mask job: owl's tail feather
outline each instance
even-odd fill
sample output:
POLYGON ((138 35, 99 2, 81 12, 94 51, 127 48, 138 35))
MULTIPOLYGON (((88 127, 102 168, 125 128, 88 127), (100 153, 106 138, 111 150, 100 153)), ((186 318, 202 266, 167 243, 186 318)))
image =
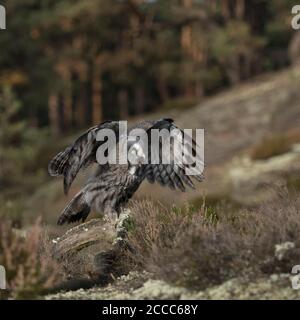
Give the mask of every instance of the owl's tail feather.
POLYGON ((90 212, 91 208, 89 204, 87 203, 86 198, 86 193, 83 191, 81 191, 72 199, 63 211, 60 216, 58 221, 58 225, 62 225, 66 223, 73 223, 81 220, 83 222, 85 221, 90 212))
POLYGON ((70 157, 72 148, 71 147, 67 147, 67 148, 59 153, 53 158, 49 164, 48 169, 49 174, 52 176, 64 175, 66 168, 68 165, 68 161, 70 157))

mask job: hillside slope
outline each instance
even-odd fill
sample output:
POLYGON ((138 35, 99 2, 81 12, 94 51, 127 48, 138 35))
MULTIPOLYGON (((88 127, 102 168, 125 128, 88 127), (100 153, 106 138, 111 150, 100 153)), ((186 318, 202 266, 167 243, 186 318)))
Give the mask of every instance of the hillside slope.
MULTIPOLYGON (((297 186, 297 182, 300 177, 300 136, 299 132, 300 116, 300 90, 300 67, 267 75, 202 101, 199 105, 185 110, 164 111, 142 117, 152 119, 171 116, 181 128, 205 128, 205 157, 206 167, 205 171, 206 181, 197 186, 197 190, 185 193, 171 191, 166 188, 145 183, 135 195, 134 199, 151 198, 169 205, 183 206, 185 202, 201 206, 203 194, 207 195, 207 206, 216 206, 227 200, 233 204, 243 208, 253 208, 268 198, 265 185, 278 186, 282 189, 293 179, 293 186, 297 186), (292 147, 285 149, 279 154, 270 154, 268 159, 251 159, 252 147, 264 142, 265 137, 283 135, 291 131, 296 132, 292 147), (281 177, 285 174, 285 180, 281 177), (283 184, 277 183, 283 180, 283 184)), ((291 290, 289 270, 284 273, 257 278, 253 284, 246 278, 235 278, 217 286, 212 286, 203 291, 194 292, 168 284, 149 273, 133 273, 114 282, 104 288, 99 287, 86 291, 82 289, 78 292, 58 293, 48 299, 65 298, 102 298, 170 298, 187 297, 203 299, 218 298, 286 298, 299 298, 298 292, 291 290)), ((62 181, 58 179, 51 179, 30 196, 14 200, 16 208, 25 221, 41 215, 46 223, 52 237, 60 237, 67 229, 54 226, 56 219, 68 200, 63 194, 62 181)), ((87 177, 88 171, 77 178, 68 198, 71 198, 78 190, 87 177)), ((96 217, 94 212, 89 218, 96 217)), ((140 120, 131 118, 131 122, 140 120)))
MULTIPOLYGON (((184 193, 163 188, 158 185, 154 187, 145 182, 135 195, 133 199, 150 198, 161 201, 168 205, 181 205, 185 202, 201 198, 205 194, 214 198, 228 192, 228 177, 231 167, 238 165, 232 160, 240 159, 254 145, 261 142, 266 136, 282 134, 292 129, 299 130, 300 118, 300 68, 293 68, 273 74, 269 74, 204 100, 196 106, 185 110, 162 111, 154 114, 148 114, 142 119, 154 119, 164 117, 172 117, 181 128, 205 128, 205 182, 198 184, 197 190, 184 193)), ((52 178, 40 188, 22 204, 25 216, 34 217, 40 214, 53 225, 59 212, 67 201, 62 191, 61 180, 52 178)), ((76 193, 88 176, 89 171, 85 171, 75 181, 68 199, 76 193)), ((141 118, 130 119, 130 123, 141 120, 141 118)), ((246 171, 241 167, 242 172, 246 171)))
MULTIPOLYGON (((155 193, 160 201, 176 204, 199 197, 203 192, 214 197, 228 192, 228 180, 232 176, 227 172, 233 167, 237 167, 237 163, 230 163, 234 160, 239 159, 248 154, 252 147, 263 142, 265 138, 275 136, 282 136, 289 132, 295 136, 296 142, 300 143, 300 68, 298 67, 276 73, 268 74, 204 100, 196 106, 185 111, 175 110, 148 115, 147 118, 171 117, 183 128, 205 128, 205 161, 206 167, 205 171, 206 181, 198 186, 198 191, 187 194, 176 194, 176 201, 174 195, 165 189, 161 188, 155 193)), ((139 194, 141 197, 151 191, 150 186, 145 184, 139 194)), ((296 175, 300 176, 298 167, 296 175)), ((244 172, 244 165, 241 170, 244 172)))

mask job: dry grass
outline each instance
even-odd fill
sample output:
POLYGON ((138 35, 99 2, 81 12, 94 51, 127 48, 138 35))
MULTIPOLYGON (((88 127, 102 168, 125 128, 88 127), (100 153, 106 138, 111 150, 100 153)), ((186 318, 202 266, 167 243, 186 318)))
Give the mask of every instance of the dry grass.
POLYGON ((286 135, 287 135, 287 137, 291 143, 300 143, 300 129, 298 128, 293 128, 289 130, 286 135))
POLYGON ((278 198, 277 203, 268 203, 255 210, 249 211, 243 210, 233 214, 229 211, 218 209, 208 209, 204 207, 194 213, 187 209, 179 211, 168 210, 161 206, 147 202, 134 204, 132 208, 133 214, 133 223, 128 238, 132 250, 129 255, 131 260, 134 265, 154 273, 158 277, 170 282, 190 287, 203 288, 220 283, 231 278, 241 276, 257 276, 263 274, 282 273, 290 273, 292 266, 300 262, 300 200, 291 200, 287 194, 278 198), (275 246, 290 241, 296 246, 280 260, 275 256, 275 246))
POLYGON ((251 158, 254 160, 264 160, 274 156, 280 155, 290 151, 291 147, 291 144, 289 140, 286 136, 272 136, 274 137, 265 138, 262 142, 252 148, 251 153, 251 158))
POLYGON ((6 298, 23 299, 30 299, 35 298, 47 290, 57 285, 62 280, 62 271, 60 267, 52 257, 50 242, 43 229, 39 218, 32 227, 26 232, 19 229, 14 229, 11 221, 4 218, 0 222, 0 264, 6 268, 7 284, 6 298))
POLYGON ((264 160, 274 156, 283 154, 290 151, 293 145, 300 142, 300 129, 294 128, 283 134, 279 135, 271 136, 264 139, 258 144, 253 147, 250 153, 251 158, 254 160, 264 160))

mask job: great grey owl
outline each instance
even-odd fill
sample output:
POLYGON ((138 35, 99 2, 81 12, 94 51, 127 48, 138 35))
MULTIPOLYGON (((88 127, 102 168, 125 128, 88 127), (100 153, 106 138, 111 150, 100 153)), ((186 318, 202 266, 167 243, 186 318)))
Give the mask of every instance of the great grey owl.
MULTIPOLYGON (((48 171, 51 176, 64 176, 64 190, 66 195, 79 170, 93 163, 98 163, 97 172, 88 181, 81 191, 77 193, 74 197, 62 212, 58 221, 58 225, 79 221, 85 221, 92 208, 98 212, 112 216, 118 216, 124 207, 145 179, 152 183, 157 182, 164 186, 185 191, 185 185, 195 188, 191 178, 202 181, 203 177, 202 173, 191 175, 186 175, 186 169, 194 167, 190 164, 176 163, 174 157, 170 157, 170 162, 166 163, 161 160, 166 154, 170 155, 170 150, 174 149, 174 138, 172 141, 169 150, 164 145, 164 141, 159 140, 159 161, 151 165, 151 135, 150 133, 152 129, 167 130, 169 133, 176 129, 180 134, 184 132, 176 126, 172 119, 162 119, 153 121, 144 121, 134 126, 127 131, 128 141, 127 147, 130 151, 136 161, 128 161, 124 164, 117 163, 113 164, 107 163, 103 164, 99 164, 96 157, 98 148, 103 145, 104 141, 99 141, 97 136, 102 129, 111 129, 115 133, 116 139, 116 143, 119 144, 121 139, 119 136, 120 127, 118 121, 107 121, 91 128, 83 134, 71 145, 61 152, 57 154, 49 164, 48 171), (145 130, 149 144, 146 146, 134 136, 130 138, 130 133, 134 129, 141 129, 145 130), (145 161, 145 157, 150 161, 145 161)), ((195 155, 196 142, 191 138, 190 148, 190 155, 195 155)))

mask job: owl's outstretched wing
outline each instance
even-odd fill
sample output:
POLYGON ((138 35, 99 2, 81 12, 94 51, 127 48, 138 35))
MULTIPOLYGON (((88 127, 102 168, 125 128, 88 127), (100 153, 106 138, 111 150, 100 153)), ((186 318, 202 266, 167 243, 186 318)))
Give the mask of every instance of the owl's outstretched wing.
POLYGON ((113 130, 118 138, 119 134, 119 122, 115 121, 107 121, 93 127, 88 130, 77 139, 73 144, 69 146, 64 150, 57 154, 50 162, 48 167, 48 171, 51 176, 64 176, 64 190, 66 194, 80 169, 85 167, 94 162, 96 162, 96 153, 98 148, 103 142, 96 139, 99 130, 105 129, 109 129, 113 130))
POLYGON ((163 186, 167 186, 173 189, 179 189, 184 192, 186 185, 192 188, 195 188, 192 179, 202 182, 204 178, 202 173, 204 164, 202 157, 199 153, 199 147, 194 139, 190 137, 183 143, 184 131, 177 127, 174 123, 172 119, 160 119, 147 131, 148 137, 148 164, 144 165, 145 178, 151 183, 158 182, 163 186), (169 138, 162 136, 158 143, 158 147, 156 149, 156 164, 151 163, 151 159, 154 151, 151 147, 152 142, 151 133, 152 129, 164 130, 170 133, 174 133, 171 140, 167 141, 164 140, 169 138), (195 166, 196 162, 202 164, 200 171, 199 167, 195 166), (166 165, 163 159, 167 159, 170 160, 166 165))

